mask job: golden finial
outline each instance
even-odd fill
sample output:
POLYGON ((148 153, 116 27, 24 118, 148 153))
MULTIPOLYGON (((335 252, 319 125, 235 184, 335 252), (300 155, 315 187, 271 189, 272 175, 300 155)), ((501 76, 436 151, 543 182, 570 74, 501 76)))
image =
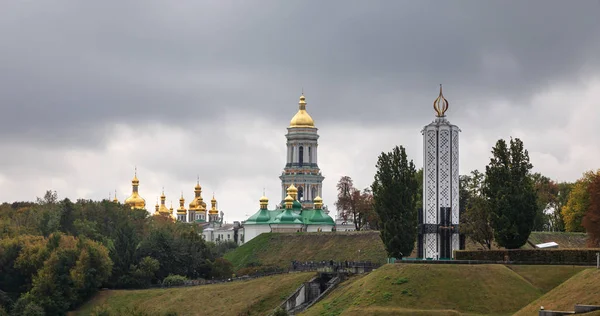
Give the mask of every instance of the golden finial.
POLYGON ((299 99, 299 110, 306 110, 306 104, 305 97, 302 91, 302 94, 299 99))
POLYGON ((444 97, 442 91, 442 84, 440 84, 440 91, 439 95, 436 99, 433 104, 434 110, 436 111, 437 117, 444 117, 449 105, 449 103, 444 97))

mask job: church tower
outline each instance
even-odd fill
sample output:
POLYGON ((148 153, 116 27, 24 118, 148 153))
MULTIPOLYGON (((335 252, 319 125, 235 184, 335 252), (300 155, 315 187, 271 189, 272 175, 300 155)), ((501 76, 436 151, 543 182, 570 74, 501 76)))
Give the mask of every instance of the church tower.
POLYGON ((423 208, 419 215, 418 258, 453 258, 453 250, 459 250, 460 245, 459 236, 459 137, 460 129, 455 125, 450 124, 445 115, 449 104, 442 94, 442 88, 440 84, 440 93, 433 105, 436 115, 435 120, 424 127, 422 131, 424 148, 423 159, 423 208))
POLYGON ((287 195, 287 189, 290 185, 294 184, 298 190, 298 199, 304 208, 312 208, 314 198, 322 195, 322 182, 324 178, 321 173, 317 163, 318 141, 319 136, 313 120, 306 110, 306 105, 305 96, 302 94, 299 101, 299 107, 298 111, 292 119, 286 135, 287 141, 287 158, 285 167, 280 177, 281 183, 281 199, 284 200, 287 195))
POLYGON ((145 209, 145 201, 139 194, 138 187, 139 189, 139 180, 137 177, 137 168, 136 168, 134 173, 134 177, 132 180, 132 194, 125 200, 125 204, 130 206, 132 210, 133 209, 145 209))

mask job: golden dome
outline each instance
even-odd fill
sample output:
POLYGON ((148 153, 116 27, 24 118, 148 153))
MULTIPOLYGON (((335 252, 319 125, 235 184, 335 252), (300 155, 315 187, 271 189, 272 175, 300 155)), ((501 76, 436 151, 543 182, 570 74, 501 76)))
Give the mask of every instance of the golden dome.
POLYGON ((294 200, 295 200, 297 196, 298 190, 294 185, 295 184, 291 184, 288 188, 287 191, 288 195, 294 200))
POLYGON ((307 113, 306 108, 306 104, 304 95, 302 94, 300 97, 299 106, 299 110, 291 120, 290 123, 290 127, 314 127, 314 121, 311 116, 307 113))
POLYGON ((216 207, 217 200, 215 198, 213 193, 213 196, 211 200, 211 209, 209 210, 209 214, 218 214, 218 211, 216 207))
POLYGON ((321 197, 318 196, 313 199, 314 204, 314 208, 317 209, 321 209, 323 204, 322 201, 323 201, 321 197))
POLYGON ((132 180, 132 193, 124 202, 125 204, 130 206, 132 210, 133 209, 145 209, 145 200, 139 195, 138 191, 139 181, 137 177, 137 169, 136 169, 134 174, 134 178, 132 180))
POLYGON ((267 197, 263 195, 259 200, 261 210, 262 209, 267 209, 269 200, 268 199, 267 197))
POLYGON ((288 194, 285 198, 284 200, 285 204, 285 208, 287 209, 291 209, 293 204, 294 198, 293 198, 288 194))
POLYGON ((115 190, 115 192, 114 199, 112 201, 115 203, 119 203, 119 201, 117 197, 117 190, 115 190))

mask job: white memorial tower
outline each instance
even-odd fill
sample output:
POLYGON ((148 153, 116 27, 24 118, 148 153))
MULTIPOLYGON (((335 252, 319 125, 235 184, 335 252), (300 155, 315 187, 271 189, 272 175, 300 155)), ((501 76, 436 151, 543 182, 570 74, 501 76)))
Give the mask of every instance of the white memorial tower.
POLYGON ((422 258, 443 259, 453 258, 453 251, 459 249, 461 243, 459 237, 459 134, 460 130, 456 125, 452 125, 446 118, 445 113, 448 109, 449 104, 442 94, 442 87, 440 84, 440 92, 438 98, 434 101, 433 106, 437 116, 434 121, 424 127, 422 131, 424 148, 423 179, 423 208, 419 213, 418 257, 422 258))

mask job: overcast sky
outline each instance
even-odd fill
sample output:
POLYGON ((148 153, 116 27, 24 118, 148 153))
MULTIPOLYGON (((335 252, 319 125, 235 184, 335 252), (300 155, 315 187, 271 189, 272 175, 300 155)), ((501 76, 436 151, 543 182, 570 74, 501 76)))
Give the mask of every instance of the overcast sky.
POLYGON ((586 170, 600 168, 600 0, 591 1, 348 1, 266 0, 244 1, 26 1, 6 0, 0 4, 0 201, 34 200, 49 189, 57 190, 59 197, 103 199, 116 189, 121 202, 130 194, 134 166, 138 168, 140 191, 151 210, 162 187, 175 208, 182 190, 188 204, 198 175, 207 201, 214 192, 227 221, 240 220, 257 211, 264 187, 273 206, 280 197, 279 176, 285 164, 285 133, 304 88, 308 110, 319 129, 319 165, 325 178, 323 189, 324 203, 334 210, 335 184, 343 174, 352 177, 359 189, 372 184, 378 154, 402 144, 417 166, 422 167, 422 127, 435 119, 432 104, 441 82, 450 105, 447 118, 461 128, 460 174, 483 168, 489 161, 491 147, 499 138, 520 137, 529 151, 534 170, 559 181, 575 181, 586 170))

